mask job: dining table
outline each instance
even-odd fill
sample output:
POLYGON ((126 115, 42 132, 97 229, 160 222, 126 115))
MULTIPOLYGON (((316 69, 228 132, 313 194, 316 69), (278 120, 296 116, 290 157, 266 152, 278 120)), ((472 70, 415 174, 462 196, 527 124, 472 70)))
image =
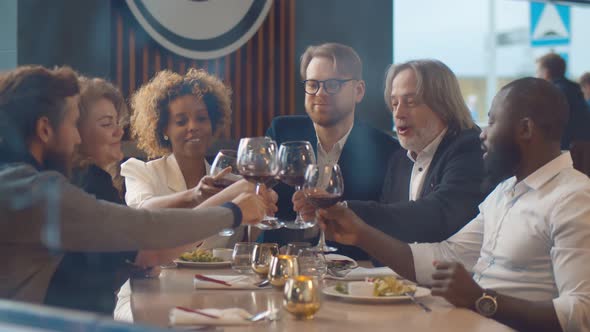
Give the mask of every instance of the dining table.
MULTIPOLYGON (((353 331, 452 331, 489 332, 513 331, 511 328, 467 309, 455 307, 442 298, 429 295, 418 299, 432 310, 428 313, 420 306, 408 300, 390 303, 379 303, 350 300, 323 294, 321 300, 321 307, 313 319, 305 320, 297 319, 283 308, 283 291, 275 288, 263 288, 252 290, 224 289, 195 289, 193 281, 195 275, 238 275, 229 266, 221 268, 188 268, 180 267, 163 269, 157 278, 135 279, 130 280, 130 295, 126 304, 118 307, 120 319, 137 323, 165 327, 170 327, 170 310, 178 306, 195 309, 223 308, 241 308, 253 314, 266 310, 271 310, 278 313, 270 320, 266 320, 243 326, 209 326, 197 330, 234 331, 290 331, 323 332, 336 331, 340 332, 353 331)), ((325 279, 321 286, 328 287, 339 281, 325 279)), ((362 266, 369 267, 371 262, 358 262, 362 266)))

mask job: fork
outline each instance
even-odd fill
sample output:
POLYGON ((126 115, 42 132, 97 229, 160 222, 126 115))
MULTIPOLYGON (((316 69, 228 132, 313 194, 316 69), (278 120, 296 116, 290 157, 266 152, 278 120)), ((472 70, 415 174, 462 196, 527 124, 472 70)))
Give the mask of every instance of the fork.
POLYGON ((267 317, 271 315, 272 311, 271 310, 268 310, 255 314, 250 317, 245 320, 247 320, 251 322, 255 322, 266 319, 267 317))
POLYGON ((428 313, 432 311, 429 307, 420 301, 415 297, 413 293, 409 292, 405 292, 404 295, 408 296, 413 303, 421 307, 424 311, 428 313))

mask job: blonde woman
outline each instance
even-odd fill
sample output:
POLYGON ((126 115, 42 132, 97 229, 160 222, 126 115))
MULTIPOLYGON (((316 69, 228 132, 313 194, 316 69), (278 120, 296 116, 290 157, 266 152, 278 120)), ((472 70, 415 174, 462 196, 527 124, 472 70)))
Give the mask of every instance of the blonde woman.
MULTIPOLYGON (((121 149, 121 141, 123 134, 122 124, 127 120, 128 111, 123 97, 116 87, 104 79, 80 77, 79 82, 80 89, 79 102, 80 117, 78 123, 81 142, 75 154, 72 176, 72 183, 99 199, 119 204, 125 204, 121 192, 122 180, 118 172, 119 163, 123 157, 121 149)), ((45 304, 106 314, 112 313, 115 306, 115 298, 113 294, 124 282, 127 276, 125 272, 127 266, 126 261, 133 261, 138 252, 97 253, 77 252, 67 252, 63 257, 50 282, 45 300, 45 304)))

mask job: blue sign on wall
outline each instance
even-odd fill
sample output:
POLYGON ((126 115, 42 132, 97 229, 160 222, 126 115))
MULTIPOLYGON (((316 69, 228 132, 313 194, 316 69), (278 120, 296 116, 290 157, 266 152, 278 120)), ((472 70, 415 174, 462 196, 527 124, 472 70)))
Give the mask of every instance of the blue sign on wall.
POLYGON ((570 8, 569 6, 535 2, 531 2, 530 7, 531 20, 530 28, 531 46, 535 47, 542 46, 549 46, 566 45, 570 43, 571 37, 571 29, 570 8))

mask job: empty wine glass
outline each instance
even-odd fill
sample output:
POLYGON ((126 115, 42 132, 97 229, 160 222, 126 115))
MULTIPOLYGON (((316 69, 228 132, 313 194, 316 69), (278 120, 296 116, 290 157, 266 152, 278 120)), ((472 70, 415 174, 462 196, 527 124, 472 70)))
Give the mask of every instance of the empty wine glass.
MULTIPOLYGON (((277 156, 277 143, 268 137, 253 137, 251 138, 241 138, 238 150, 237 166, 239 173, 247 180, 256 184, 256 193, 259 194, 261 186, 275 181, 279 171, 277 156)), ((265 230, 280 228, 281 226, 276 217, 267 216, 255 227, 265 230)), ((248 236, 250 239, 251 230, 249 226, 248 231, 248 236)))
MULTIPOLYGON (((222 178, 215 181, 215 185, 221 187, 226 187, 241 179, 241 177, 238 172, 237 165, 237 151, 233 150, 221 149, 217 154, 210 168, 209 175, 212 176, 216 176, 228 167, 232 167, 231 173, 227 174, 222 178)), ((231 228, 227 228, 222 230, 218 233, 220 236, 224 236, 228 237, 233 235, 236 232, 231 228)))
MULTIPOLYGON (((311 144, 307 141, 291 141, 282 143, 279 149, 279 157, 278 155, 280 169, 279 174, 281 181, 290 186, 294 187, 296 191, 300 191, 305 179, 305 173, 308 166, 316 163, 315 154, 311 144)), ((293 222, 285 222, 285 227, 293 229, 304 229, 312 227, 315 225, 315 220, 309 221, 305 221, 299 212, 296 218, 293 222)))
POLYGON ((297 257, 299 269, 299 273, 302 275, 314 276, 318 278, 321 283, 327 273, 328 268, 326 259, 323 252, 318 250, 314 248, 303 248, 299 250, 297 257))
MULTIPOLYGON (((309 165, 305 175, 305 181, 303 187, 303 191, 307 201, 317 209, 322 208, 327 208, 335 204, 341 200, 344 190, 344 184, 342 174, 339 166, 337 164, 333 165, 309 165)), ((325 239, 325 232, 320 229, 320 238, 318 244, 315 249, 324 252, 333 252, 338 250, 326 244, 325 239)))
POLYGON ((225 187, 229 186, 242 178, 239 174, 237 167, 237 151, 233 150, 225 149, 221 149, 217 154, 210 168, 209 175, 212 176, 216 176, 228 167, 232 167, 231 173, 227 174, 222 178, 215 181, 215 185, 221 187, 225 187))

